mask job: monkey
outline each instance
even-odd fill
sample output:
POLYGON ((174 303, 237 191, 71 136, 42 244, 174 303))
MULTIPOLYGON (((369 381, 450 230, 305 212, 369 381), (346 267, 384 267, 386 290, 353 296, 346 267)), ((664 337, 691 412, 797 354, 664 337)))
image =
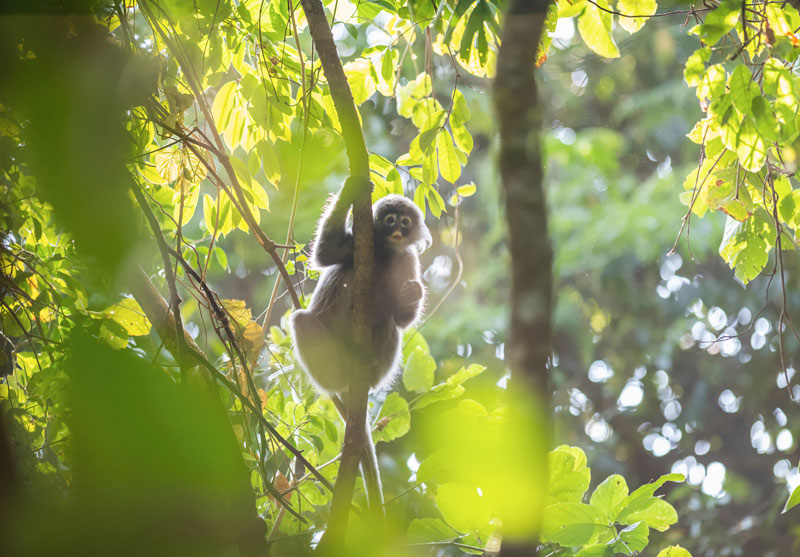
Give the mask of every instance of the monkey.
POLYGON ((332 196, 318 224, 312 248, 312 262, 315 267, 322 269, 320 279, 307 309, 294 311, 291 321, 297 359, 317 388, 324 392, 345 395, 359 365, 365 365, 369 371, 369 386, 374 390, 379 390, 393 383, 397 371, 402 331, 412 325, 419 318, 425 297, 425 289, 421 281, 419 254, 431 244, 431 235, 424 222, 424 216, 414 203, 402 196, 393 194, 380 199, 373 205, 374 255, 374 301, 372 309, 372 342, 367 355, 359 354, 352 333, 351 318, 354 251, 353 233, 347 222, 351 204, 359 183, 355 178, 349 177, 338 196, 332 196))

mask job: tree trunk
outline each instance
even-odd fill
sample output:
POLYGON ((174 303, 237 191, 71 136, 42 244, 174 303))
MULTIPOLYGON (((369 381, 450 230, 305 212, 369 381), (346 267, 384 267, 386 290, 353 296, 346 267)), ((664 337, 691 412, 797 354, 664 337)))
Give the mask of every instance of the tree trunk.
MULTIPOLYGON (((500 132, 500 169, 505 198, 512 272, 509 333, 506 345, 507 364, 511 372, 511 382, 529 392, 533 399, 549 405, 548 364, 551 351, 552 273, 552 254, 547 231, 547 210, 544 192, 539 132, 542 119, 534 75, 535 62, 549 1, 545 0, 511 0, 507 14, 498 59, 494 97, 500 132)), ((530 556, 537 554, 538 532, 530 532, 522 539, 504 539, 500 555, 504 557, 521 555, 530 556)))

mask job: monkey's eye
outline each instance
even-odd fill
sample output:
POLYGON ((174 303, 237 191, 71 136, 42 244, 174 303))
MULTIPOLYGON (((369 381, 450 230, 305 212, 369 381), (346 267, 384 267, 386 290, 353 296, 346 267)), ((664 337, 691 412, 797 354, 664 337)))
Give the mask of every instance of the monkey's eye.
POLYGON ((400 223, 403 228, 410 228, 411 226, 411 218, 407 216, 404 216, 400 217, 400 223))
POLYGON ((389 226, 393 226, 395 224, 396 220, 396 216, 393 214, 387 214, 384 219, 384 223, 389 226))

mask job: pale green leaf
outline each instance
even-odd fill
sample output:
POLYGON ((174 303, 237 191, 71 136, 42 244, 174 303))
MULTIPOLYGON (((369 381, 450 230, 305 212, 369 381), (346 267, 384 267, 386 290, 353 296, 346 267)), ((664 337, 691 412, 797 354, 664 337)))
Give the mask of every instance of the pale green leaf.
POLYGON ((617 9, 621 14, 618 19, 620 26, 630 33, 635 33, 646 23, 649 18, 645 17, 624 17, 633 15, 640 16, 648 16, 652 15, 656 12, 657 6, 656 0, 618 0, 617 5, 617 9))
POLYGON ((657 557, 692 557, 690 552, 680 546, 669 546, 658 553, 657 557))
POLYGON ((563 502, 547 505, 542 512, 543 517, 541 531, 542 541, 556 543, 568 547, 574 547, 584 545, 590 542, 595 535, 607 527, 605 512, 592 505, 574 502, 563 502))
POLYGON ((419 392, 425 392, 433 388, 436 363, 433 357, 420 346, 415 349, 406 360, 402 381, 404 386, 408 391, 419 392))
POLYGON ((404 436, 410 429, 410 415, 407 401, 401 397, 398 393, 392 392, 386 398, 382 406, 379 414, 376 428, 373 432, 373 439, 376 443, 380 441, 388 442, 397 438, 404 436))
POLYGON ((785 505, 782 511, 784 513, 791 509, 800 503, 800 486, 799 486, 794 488, 794 489, 787 500, 785 505))
POLYGON ((628 487, 624 476, 614 474, 608 477, 595 489, 590 498, 590 503, 603 510, 608 513, 608 517, 610 521, 614 521, 617 517, 613 512, 621 502, 629 493, 628 487))
POLYGON ((598 0, 596 4, 588 4, 586 8, 578 18, 578 30, 583 40, 589 48, 599 55, 608 58, 615 58, 619 57, 619 51, 617 46, 613 39, 611 32, 612 26, 612 14, 599 8, 610 9, 607 0, 598 0))
POLYGON ((443 178, 448 182, 453 183, 460 177, 461 171, 461 167, 457 158, 450 133, 446 129, 437 135, 436 143, 438 158, 439 170, 443 178))

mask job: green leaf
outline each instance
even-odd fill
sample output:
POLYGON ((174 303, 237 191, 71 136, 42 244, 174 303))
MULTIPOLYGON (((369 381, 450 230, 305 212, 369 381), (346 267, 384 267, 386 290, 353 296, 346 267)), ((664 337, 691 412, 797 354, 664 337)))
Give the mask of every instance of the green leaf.
POLYGON ((459 177, 461 173, 461 167, 457 158, 450 133, 446 129, 441 133, 437 135, 436 144, 438 155, 439 170, 443 178, 450 183, 454 183, 459 177))
POLYGON ((749 68, 743 64, 736 67, 730 79, 729 85, 731 97, 734 105, 742 115, 751 115, 751 110, 752 102, 754 98, 760 96, 760 91, 757 85, 753 80, 752 74, 749 68))
POLYGON ((689 56, 685 65, 684 73, 684 77, 687 83, 691 87, 697 87, 701 82, 705 73, 705 64, 710 58, 711 54, 711 50, 708 46, 697 50, 689 56))
POLYGON ((557 543, 563 546, 570 547, 580 546, 589 543, 592 538, 604 529, 608 528, 604 512, 595 506, 579 503, 562 502, 545 506, 542 512, 543 517, 541 531, 542 541, 557 543))
POLYGON ((407 401, 401 397, 398 393, 392 392, 386 398, 381 408, 378 418, 378 428, 372 433, 375 444, 380 441, 388 442, 403 436, 410 430, 410 414, 407 401))
POLYGON ((667 530, 671 525, 676 523, 678 519, 677 513, 673 506, 665 500, 658 498, 652 498, 650 504, 645 508, 627 513, 624 519, 620 519, 620 523, 632 525, 642 521, 649 527, 662 532, 667 530))
POLYGON ((574 557, 612 557, 614 554, 613 550, 606 544, 596 544, 589 546, 585 547, 576 553, 574 557))
POLYGON ((710 99, 716 99, 720 97, 725 93, 726 81, 726 73, 722 64, 713 64, 706 69, 696 90, 696 94, 699 100, 710 99))
POLYGON ((603 510, 608 514, 609 521, 612 522, 616 520, 616 514, 613 512, 622 501, 629 493, 628 487, 624 476, 614 474, 608 477, 595 489, 590 498, 590 503, 603 510))
POLYGON ((625 17, 626 15, 647 16, 654 14, 657 9, 657 4, 655 0, 618 0, 617 9, 621 14, 618 19, 620 26, 630 33, 635 33, 645 24, 648 19, 647 17, 625 17))
POLYGON ((580 502, 589 486, 591 481, 591 473, 586 464, 586 457, 584 452, 576 447, 561 446, 548 453, 549 484, 548 486, 550 499, 555 502, 580 502))
POLYGON ((741 10, 741 2, 738 0, 726 0, 721 3, 713 10, 707 14, 703 24, 696 27, 691 31, 698 33, 707 46, 713 46, 725 35, 732 30, 736 23, 738 22, 741 10))
POLYGON ((362 59, 356 59, 344 65, 344 71, 351 89, 356 107, 362 104, 376 92, 376 85, 370 73, 370 64, 368 60, 362 59))
POLYGON ((598 0, 596 4, 588 4, 586 8, 578 18, 578 30, 583 40, 589 48, 599 55, 608 58, 615 58, 619 57, 619 51, 617 46, 613 39, 611 32, 612 22, 612 14, 600 8, 610 9, 607 0, 598 0))
POLYGON ((767 142, 758 131, 755 123, 750 116, 744 118, 737 137, 737 143, 736 152, 742 167, 751 172, 757 172, 764 166, 767 156, 767 142))
POLYGON ((681 474, 671 473, 662 476, 653 482, 642 485, 624 499, 616 508, 618 512, 617 519, 620 523, 624 521, 630 513, 637 512, 646 508, 651 504, 655 491, 668 481, 677 482, 681 482, 685 481, 685 477, 681 474))
POLYGON ((680 546, 669 546, 658 553, 657 557, 692 557, 690 552, 680 546))
POLYGON ((619 540, 612 544, 613 549, 615 553, 622 553, 626 555, 635 555, 642 551, 649 543, 649 527, 643 522, 639 522, 623 529, 619 533, 619 540))
POLYGON ((420 543, 444 541, 453 540, 458 534, 447 523, 440 519, 436 518, 423 518, 421 519, 413 519, 410 524, 407 532, 409 539, 413 542, 420 543))
POLYGON ((105 316, 122 326, 129 336, 134 336, 149 335, 151 324, 138 302, 132 298, 124 298, 123 300, 105 309, 104 312, 105 316))
POLYGON ((433 388, 436 363, 433 357, 421 347, 417 346, 407 359, 403 375, 403 385, 407 390, 415 392, 425 392, 433 388))
POLYGON ((471 13, 466 23, 459 48, 459 56, 464 60, 469 60, 471 55, 471 50, 477 47, 479 61, 482 66, 486 64, 488 57, 488 39, 486 25, 493 25, 493 14, 486 0, 480 0, 471 13))
POLYGON ((779 218, 787 225, 794 230, 800 229, 800 190, 796 190, 782 197, 778 205, 779 218))
POLYGON ((800 486, 794 488, 787 501, 782 511, 784 513, 791 509, 800 503, 800 486))
POLYGON ((751 113, 756 125, 758 131, 764 138, 767 142, 774 142, 779 140, 780 127, 770 104, 763 96, 755 96, 752 100, 751 113))
POLYGON ((446 522, 455 529, 461 532, 472 532, 477 531, 486 526, 491 518, 491 513, 476 488, 458 484, 441 484, 437 492, 436 503, 446 522))
POLYGON ((719 253, 734 271, 737 278, 746 284, 759 275, 768 262, 768 254, 772 247, 772 240, 774 236, 774 231, 769 221, 769 217, 763 209, 759 208, 752 217, 742 224, 728 217, 719 253))

